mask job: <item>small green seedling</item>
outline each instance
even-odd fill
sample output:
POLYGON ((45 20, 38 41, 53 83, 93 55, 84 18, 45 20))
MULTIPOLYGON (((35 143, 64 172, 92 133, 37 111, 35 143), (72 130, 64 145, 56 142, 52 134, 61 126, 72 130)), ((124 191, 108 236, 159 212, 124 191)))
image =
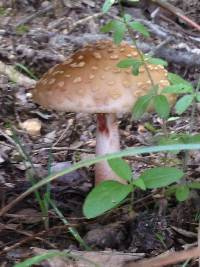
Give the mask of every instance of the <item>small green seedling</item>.
POLYGON ((88 195, 85 201, 83 208, 84 215, 88 218, 93 218, 103 214, 103 213, 116 207, 132 192, 137 188, 144 190, 149 189, 162 188, 170 185, 179 181, 184 175, 182 171, 174 167, 159 167, 145 170, 137 179, 133 178, 132 171, 129 165, 121 158, 116 158, 107 161, 112 169, 117 175, 125 180, 128 184, 123 184, 113 180, 104 181, 95 187, 88 195))
POLYGON ((28 32, 29 30, 29 26, 25 25, 21 25, 17 27, 16 28, 15 32, 16 30, 16 34, 21 35, 22 35, 28 32))
POLYGON ((31 78, 35 80, 39 80, 38 79, 33 72, 34 71, 32 71, 24 65, 20 63, 16 63, 15 66, 17 69, 21 70, 25 73, 31 78))

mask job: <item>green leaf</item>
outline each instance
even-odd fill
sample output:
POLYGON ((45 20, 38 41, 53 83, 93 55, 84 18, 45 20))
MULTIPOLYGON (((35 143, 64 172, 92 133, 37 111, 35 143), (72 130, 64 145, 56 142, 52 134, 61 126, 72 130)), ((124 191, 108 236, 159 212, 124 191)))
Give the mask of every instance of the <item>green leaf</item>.
POLYGON ((28 32, 29 30, 29 26, 23 24, 16 27, 16 33, 20 35, 22 35, 28 32))
POLYGON ((83 212, 85 216, 89 219, 94 218, 115 207, 123 200, 125 199, 132 190, 132 186, 130 185, 125 185, 118 182, 109 180, 110 181, 105 181, 101 183, 92 190, 87 196, 83 206, 83 212))
POLYGON ((189 188, 194 189, 200 189, 200 182, 194 182, 187 184, 189 188))
POLYGON ((15 264, 13 267, 29 267, 33 265, 38 264, 45 260, 50 259, 54 257, 68 257, 66 256, 70 257, 70 254, 66 252, 59 252, 59 251, 57 252, 53 251, 55 252, 50 252, 40 255, 35 256, 25 260, 26 261, 24 261, 20 263, 15 264))
POLYGON ((155 168, 149 169, 143 172, 140 177, 144 181, 146 188, 152 189, 157 188, 161 188, 169 185, 181 179, 182 176, 183 178, 184 173, 180 170, 176 168, 172 167, 157 167, 155 168))
POLYGON ((132 22, 129 22, 128 24, 130 28, 142 34, 143 36, 148 37, 150 36, 148 29, 148 28, 141 23, 136 21, 132 22))
POLYGON ((132 74, 136 76, 139 74, 139 68, 144 64, 141 62, 136 60, 134 64, 132 66, 132 74))
POLYGON ((27 68, 27 67, 22 64, 18 63, 16 63, 15 66, 16 67, 22 70, 32 78, 36 80, 37 80, 37 78, 32 71, 27 68))
POLYGON ((123 39, 124 36, 126 31, 127 31, 127 29, 125 25, 123 25, 125 24, 119 21, 115 21, 113 36, 114 42, 116 44, 120 44, 123 39))
POLYGON ((143 190, 146 190, 146 188, 145 184, 143 180, 139 178, 140 179, 136 179, 132 181, 134 182, 132 184, 139 188, 143 190))
POLYGON ((193 88, 187 84, 181 83, 180 84, 176 84, 168 86, 165 87, 162 91, 162 93, 173 93, 178 94, 193 93, 193 88))
POLYGON ((200 134, 190 135, 192 134, 185 134, 179 133, 181 134, 172 134, 167 137, 163 136, 159 137, 158 135, 158 143, 159 145, 174 144, 186 144, 191 143, 195 144, 200 143, 200 134))
POLYGON ((196 93, 196 97, 195 95, 197 101, 200 102, 200 93, 196 93))
POLYGON ((132 20, 132 16, 130 14, 126 14, 125 13, 124 18, 126 22, 127 23, 128 23, 132 20))
MULTIPOLYGON (((184 142, 182 138, 183 137, 177 134, 170 134, 168 137, 164 136, 159 137, 158 135, 158 144, 160 145, 164 145, 179 144, 183 144, 184 142)), ((179 150, 174 150, 176 151, 172 151, 171 153, 176 154, 180 152, 179 150)))
POLYGON ((169 72, 168 74, 168 78, 171 84, 186 84, 191 87, 194 87, 190 84, 192 83, 190 83, 182 78, 182 77, 176 74, 172 73, 169 72))
POLYGON ((122 61, 118 62, 117 66, 121 68, 126 68, 131 67, 135 64, 140 63, 141 64, 143 63, 139 60, 138 60, 131 58, 127 58, 129 59, 120 60, 122 61))
POLYGON ((107 24, 106 24, 101 27, 100 31, 106 33, 112 31, 114 27, 114 20, 109 21, 107 24))
POLYGON ((154 105, 155 109, 158 114, 160 118, 167 119, 169 115, 170 109, 169 104, 167 98, 163 95, 158 95, 154 97, 154 105))
POLYGON ((184 96, 180 98, 177 102, 175 106, 176 113, 180 115, 181 114, 186 111, 188 107, 192 104, 194 97, 193 95, 184 95, 184 96))
POLYGON ((152 123, 148 122, 144 123, 145 130, 146 129, 151 132, 155 134, 159 131, 159 130, 154 127, 152 123))
POLYGON ((139 73, 139 69, 142 64, 143 66, 143 62, 140 60, 135 59, 131 58, 123 60, 122 60, 116 65, 121 68, 125 68, 132 67, 132 72, 134 75, 138 75, 139 73))
POLYGON ((175 121, 181 118, 178 116, 174 116, 169 118, 168 118, 167 122, 168 120, 168 122, 175 121))
POLYGON ((112 6, 115 2, 115 0, 105 0, 104 5, 103 3, 102 11, 103 13, 107 13, 112 6))
POLYGON ((122 41, 126 31, 127 31, 127 29, 124 23, 120 21, 116 20, 113 20, 111 21, 102 27, 101 26, 101 31, 104 32, 108 32, 112 31, 113 33, 113 38, 115 43, 118 44, 122 41))
POLYGON ((194 135, 188 135, 187 137, 187 141, 183 143, 200 143, 200 134, 196 134, 194 135))
POLYGON ((144 114, 148 107, 153 97, 151 96, 153 95, 147 95, 139 97, 135 104, 134 105, 132 112, 134 119, 138 119, 144 114))
POLYGON ((115 159, 108 160, 108 162, 112 170, 120 177, 126 180, 131 181, 132 179, 132 171, 130 167, 126 161, 121 158, 113 158, 115 159))
POLYGON ((188 199, 190 191, 188 187, 189 186, 183 185, 179 186, 176 190, 175 195, 176 195, 176 199, 181 202, 182 201, 186 201, 184 200, 188 199))
POLYGON ((167 61, 163 60, 163 59, 151 57, 147 57, 147 59, 148 63, 156 65, 168 66, 168 65, 167 61))

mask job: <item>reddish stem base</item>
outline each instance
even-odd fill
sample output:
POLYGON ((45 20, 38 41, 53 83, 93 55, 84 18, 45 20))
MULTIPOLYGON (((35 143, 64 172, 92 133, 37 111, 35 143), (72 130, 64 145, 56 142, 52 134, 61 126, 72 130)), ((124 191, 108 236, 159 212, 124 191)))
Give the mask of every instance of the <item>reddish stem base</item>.
MULTIPOLYGON (((97 124, 96 145, 96 155, 104 155, 110 153, 116 152, 120 150, 120 143, 119 136, 118 125, 116 121, 116 115, 114 114, 97 114, 97 124)), ((105 180, 116 180, 124 183, 124 180, 117 176, 112 170, 108 164, 107 161, 101 161, 95 165, 95 184, 97 184, 105 180)))

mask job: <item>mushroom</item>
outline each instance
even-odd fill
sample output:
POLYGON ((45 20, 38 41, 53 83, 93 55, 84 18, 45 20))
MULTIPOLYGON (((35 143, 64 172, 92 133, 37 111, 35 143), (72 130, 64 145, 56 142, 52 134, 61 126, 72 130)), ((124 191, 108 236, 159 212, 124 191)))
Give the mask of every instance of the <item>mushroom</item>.
MULTIPOLYGON (((139 58, 136 48, 124 42, 117 46, 112 41, 104 40, 89 45, 75 52, 72 56, 62 63, 51 68, 39 81, 33 91, 33 99, 39 104, 45 107, 60 111, 92 113, 97 113, 96 155, 102 155, 108 153, 120 151, 120 141, 116 113, 122 113, 129 112, 139 96, 145 95, 151 87, 151 82, 143 66, 140 67, 138 76, 133 76, 130 69, 119 69, 116 64, 121 60, 127 58, 139 58)), ((113 172, 105 160, 95 165, 95 185, 104 180, 116 180, 121 182, 125 182, 113 172)), ((161 89, 168 85, 167 72, 162 65, 154 65, 148 64, 147 66, 154 82, 161 89)))

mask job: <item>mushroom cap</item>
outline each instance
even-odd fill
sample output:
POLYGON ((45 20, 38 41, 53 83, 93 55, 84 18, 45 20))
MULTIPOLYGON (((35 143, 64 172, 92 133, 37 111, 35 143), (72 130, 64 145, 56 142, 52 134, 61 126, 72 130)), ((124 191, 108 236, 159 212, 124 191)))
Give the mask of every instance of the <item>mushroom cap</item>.
MULTIPOLYGON (((112 41, 104 40, 99 42, 88 45, 74 53, 72 56, 62 63, 51 68, 38 82, 33 92, 33 97, 34 101, 48 109, 54 109, 60 111, 76 112, 99 113, 108 113, 129 112, 139 96, 145 95, 152 86, 147 73, 142 65, 140 68, 138 76, 134 76, 131 72, 131 68, 121 68, 117 67, 117 63, 122 60, 129 58, 139 58, 136 48, 124 42, 117 46, 112 41)), ((147 64, 147 66, 154 82, 161 89, 168 85, 167 72, 163 66, 147 64)), ((173 96, 167 96, 171 102, 173 96)))

